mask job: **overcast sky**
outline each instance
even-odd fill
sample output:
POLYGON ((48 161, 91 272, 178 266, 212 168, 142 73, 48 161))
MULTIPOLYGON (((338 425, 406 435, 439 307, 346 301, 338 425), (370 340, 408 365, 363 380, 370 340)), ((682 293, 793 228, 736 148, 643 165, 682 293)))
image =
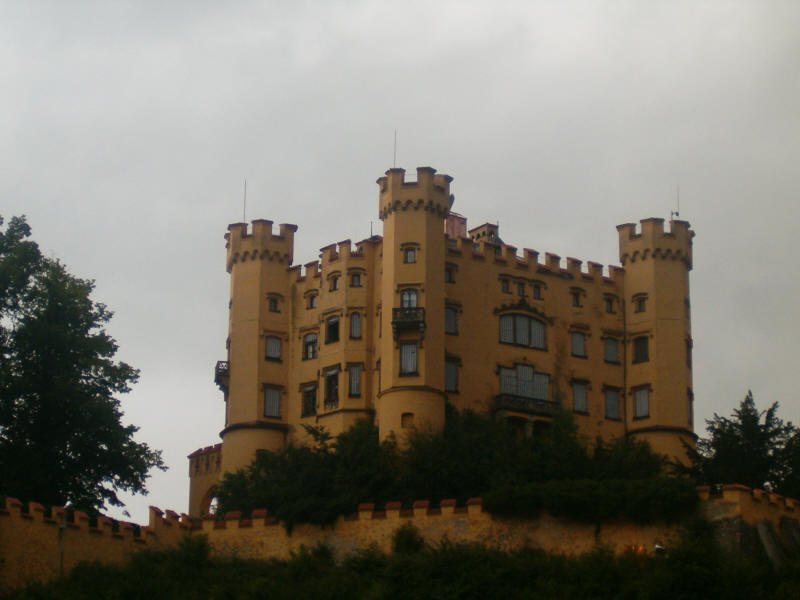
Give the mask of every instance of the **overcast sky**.
POLYGON ((792 242, 800 226, 800 2, 709 2, 479 2, 419 2, 57 2, 0 2, 0 215, 25 214, 43 251, 64 261, 73 274, 98 282, 94 297, 116 312, 109 329, 120 345, 119 358, 141 369, 141 380, 123 400, 126 420, 142 427, 137 438, 163 451, 170 470, 151 477, 151 495, 128 500, 133 521, 145 522, 147 504, 186 512, 188 501, 187 453, 216 442, 223 423, 223 399, 213 382, 213 364, 225 356, 228 281, 223 236, 229 223, 242 220, 243 180, 247 180, 247 216, 297 224, 295 263, 317 259, 319 248, 336 241, 379 233, 376 178, 392 165, 394 130, 398 131, 397 167, 431 166, 454 177, 455 210, 468 217, 470 226, 496 220, 507 244, 618 265, 616 224, 671 215, 680 185, 680 214, 696 231, 692 285, 696 424, 718 412, 727 415, 751 388, 760 407, 779 401, 783 418, 800 421, 798 391, 800 271, 792 242))

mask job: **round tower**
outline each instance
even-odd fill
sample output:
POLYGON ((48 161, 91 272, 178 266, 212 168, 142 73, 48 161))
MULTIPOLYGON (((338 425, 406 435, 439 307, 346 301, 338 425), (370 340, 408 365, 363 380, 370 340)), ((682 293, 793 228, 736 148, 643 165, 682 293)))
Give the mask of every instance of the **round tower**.
POLYGON ((247 223, 230 224, 226 236, 227 270, 230 274, 228 360, 218 366, 217 381, 224 391, 226 403, 225 428, 221 431, 222 443, 221 474, 247 467, 258 449, 278 450, 285 445, 287 428, 287 412, 289 333, 291 307, 288 269, 293 259, 293 239, 297 225, 280 224, 277 236, 273 232, 273 221, 257 220, 252 222, 252 234, 247 232, 247 223))
POLYGON ((694 235, 687 221, 670 221, 670 231, 664 231, 664 219, 652 218, 641 221, 641 232, 637 233, 635 224, 629 223, 618 226, 621 264, 624 268, 624 313, 626 334, 625 416, 628 434, 647 440, 655 451, 683 461, 687 458, 683 443, 694 445, 691 352, 692 343, 690 322, 689 273, 692 267, 692 239, 694 235))
POLYGON ((394 433, 401 442, 405 432, 412 427, 439 430, 444 426, 445 410, 444 376, 445 364, 444 332, 445 284, 444 274, 446 245, 444 222, 452 202, 449 187, 452 177, 437 174, 431 167, 419 167, 417 171, 417 182, 406 182, 404 169, 390 169, 379 180, 379 215, 383 222, 381 294, 380 386, 375 403, 376 419, 382 439, 394 433))

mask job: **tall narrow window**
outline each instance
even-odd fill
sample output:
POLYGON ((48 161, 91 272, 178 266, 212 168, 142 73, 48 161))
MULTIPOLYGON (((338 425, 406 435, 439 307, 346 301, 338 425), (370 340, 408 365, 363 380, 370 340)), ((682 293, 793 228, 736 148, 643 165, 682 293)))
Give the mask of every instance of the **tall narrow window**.
POLYGON ((577 357, 581 357, 585 358, 587 356, 586 347, 586 334, 582 332, 571 332, 571 337, 572 355, 577 357))
POLYGON ((605 312, 611 314, 615 313, 614 308, 614 299, 611 297, 606 297, 604 300, 605 308, 605 312))
POLYGON ((445 271, 445 282, 448 283, 454 283, 455 281, 454 272, 452 268, 446 268, 445 271))
POLYGON ((450 334, 458 334, 457 321, 457 309, 450 307, 445 307, 445 333, 450 334))
POLYGON ((536 299, 540 299, 542 298, 541 291, 541 285, 537 284, 533 284, 533 298, 536 299))
POLYGON ((416 249, 412 247, 408 247, 403 250, 404 262, 407 263, 416 263, 416 249))
POLYGON ((312 309, 316 308, 317 304, 317 294, 313 294, 308 296, 307 301, 307 309, 312 309))
POLYGON ((605 416, 607 419, 618 420, 620 419, 619 392, 617 389, 609 388, 605 388, 605 416))
POLYGON ((264 417, 279 418, 281 417, 280 397, 280 391, 278 388, 270 387, 264 387, 264 417))
POLYGON ((687 368, 692 369, 692 348, 693 344, 692 340, 686 340, 686 360, 687 368))
POLYGON ((546 401, 549 400, 549 375, 538 372, 534 374, 533 385, 533 398, 546 401))
POLYGON ((502 293, 510 293, 510 285, 509 280, 505 279, 501 279, 501 289, 502 293))
POLYGON ((694 412, 693 408, 694 400, 693 391, 689 388, 687 388, 687 394, 688 404, 687 408, 688 412, 688 422, 689 426, 693 428, 694 420, 694 412))
POLYGON ((339 316, 334 316, 327 319, 326 324, 326 336, 325 343, 331 343, 339 341, 339 316))
POLYGON ((416 341, 411 343, 400 343, 400 375, 413 375, 417 374, 417 345, 416 341))
POLYGON ((317 354, 317 335, 312 333, 304 336, 303 341, 303 360, 307 360, 311 359, 316 358, 317 354))
POLYGON ((266 336, 266 359, 271 360, 281 360, 281 341, 280 337, 274 336, 266 336))
POLYGON ((587 400, 587 384, 583 382, 572 382, 573 404, 573 411, 579 413, 588 413, 587 400))
POLYGON ((355 339, 360 339, 362 336, 362 321, 361 314, 357 312, 353 312, 350 316, 350 338, 355 339))
POLYGON ((302 417, 311 416, 316 414, 316 408, 317 386, 316 384, 309 384, 302 387, 302 398, 301 415, 302 417))
POLYGON ((416 308, 418 304, 418 297, 416 289, 404 289, 401 293, 401 304, 402 308, 416 308))
POLYGON ((571 302, 573 307, 580 307, 582 306, 581 301, 581 293, 577 291, 572 291, 571 294, 571 302))
POLYGON ((456 392, 458 389, 458 364, 457 360, 447 359, 445 363, 445 391, 450 392, 456 392))
POLYGON ((351 275, 351 287, 361 287, 362 283, 361 282, 361 274, 357 272, 351 275))
POLYGON ((349 397, 357 397, 361 395, 361 377, 363 366, 360 364, 357 364, 348 366, 349 380, 349 397))
POLYGON ((635 337, 633 341, 633 363, 647 362, 649 359, 648 337, 646 336, 635 337))
POLYGON ((335 291, 339 289, 339 278, 338 276, 334 276, 330 278, 330 291, 335 291))
POLYGON ((647 294, 642 294, 640 295, 634 296, 632 300, 634 305, 634 312, 638 313, 641 312, 645 312, 646 310, 647 294))
POLYGON ((268 301, 268 307, 270 312, 280 312, 277 298, 269 298, 268 301))
POLYGON ((328 409, 336 408, 338 405, 338 390, 339 366, 325 370, 325 408, 328 409))
POLYGON ((523 283, 517 283, 517 295, 521 297, 524 297, 525 293, 525 284, 523 283))
POLYGON ((645 418, 650 416, 649 408, 649 388, 639 388, 634 391, 634 418, 645 418))
POLYGON ((603 339, 604 347, 604 358, 605 362, 614 363, 620 363, 619 354, 619 342, 617 339, 608 337, 603 339))

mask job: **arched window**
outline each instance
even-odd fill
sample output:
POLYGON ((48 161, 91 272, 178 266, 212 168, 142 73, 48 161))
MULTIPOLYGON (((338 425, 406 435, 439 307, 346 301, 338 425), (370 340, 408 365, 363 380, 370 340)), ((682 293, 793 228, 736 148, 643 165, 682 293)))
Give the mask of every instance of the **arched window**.
POLYGON ((317 336, 315 333, 311 333, 304 336, 303 341, 303 360, 306 360, 316 358, 317 354, 317 336))
POLYGON ((416 308, 418 305, 418 297, 416 289, 404 289, 401 293, 401 304, 402 308, 416 308))
POLYGON ((499 320, 499 334, 500 342, 541 349, 545 349, 545 327, 544 323, 527 315, 511 314, 507 315, 502 315, 499 320))

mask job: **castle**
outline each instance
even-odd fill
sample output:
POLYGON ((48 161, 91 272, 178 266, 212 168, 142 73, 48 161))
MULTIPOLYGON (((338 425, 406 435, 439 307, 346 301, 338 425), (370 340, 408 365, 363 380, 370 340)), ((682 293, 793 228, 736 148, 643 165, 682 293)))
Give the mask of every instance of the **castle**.
POLYGON ((446 403, 508 421, 523 434, 534 434, 551 420, 558 407, 573 410, 581 435, 606 439, 628 435, 649 441, 654 450, 679 459, 685 456, 683 442, 694 444, 689 285, 693 232, 686 221, 673 220, 666 232, 663 219, 653 218, 617 226, 621 267, 610 266, 606 276, 600 264, 567 258, 565 269, 558 255, 518 249, 501 241, 497 225, 485 224, 468 231, 465 218, 451 211, 450 177, 421 166, 414 181, 406 181, 405 170, 393 168, 377 180, 384 237, 373 236, 352 246, 349 240, 321 248, 321 261, 292 266, 295 225, 281 224, 277 235, 268 220, 231 224, 226 235, 227 269, 231 276, 227 359, 216 364, 215 380, 223 392, 226 406, 222 443, 190 453, 190 515, 207 513, 221 475, 248 466, 258 449, 280 449, 290 441, 303 442, 302 424, 322 425, 334 436, 362 418, 373 418, 383 438, 393 433, 400 440, 410 427, 443 427, 446 403))

